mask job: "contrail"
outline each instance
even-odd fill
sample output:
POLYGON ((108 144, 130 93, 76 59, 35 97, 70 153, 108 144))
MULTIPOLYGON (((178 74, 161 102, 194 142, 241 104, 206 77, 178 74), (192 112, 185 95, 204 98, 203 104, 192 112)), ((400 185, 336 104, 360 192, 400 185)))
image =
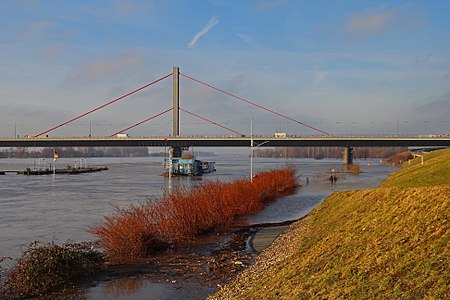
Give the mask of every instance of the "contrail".
POLYGON ((205 35, 208 31, 214 27, 219 23, 219 19, 217 17, 213 16, 207 23, 205 27, 203 28, 196 34, 188 45, 188 48, 192 48, 201 37, 205 35))

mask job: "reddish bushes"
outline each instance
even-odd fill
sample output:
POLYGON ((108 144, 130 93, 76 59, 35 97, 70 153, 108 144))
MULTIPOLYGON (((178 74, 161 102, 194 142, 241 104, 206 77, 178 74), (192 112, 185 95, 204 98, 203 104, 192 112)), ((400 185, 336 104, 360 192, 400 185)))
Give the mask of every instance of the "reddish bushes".
POLYGON ((160 201, 149 201, 138 206, 132 206, 127 209, 116 209, 116 215, 105 217, 105 222, 101 225, 91 228, 91 232, 97 236, 108 257, 114 261, 131 261, 171 245, 187 242, 197 235, 209 231, 229 228, 234 218, 239 215, 253 214, 262 209, 265 204, 279 196, 291 193, 298 187, 295 175, 295 171, 291 168, 283 170, 277 170, 260 173, 252 181, 245 179, 237 180, 231 183, 213 182, 204 183, 190 191, 185 188, 179 188, 164 194, 160 201))

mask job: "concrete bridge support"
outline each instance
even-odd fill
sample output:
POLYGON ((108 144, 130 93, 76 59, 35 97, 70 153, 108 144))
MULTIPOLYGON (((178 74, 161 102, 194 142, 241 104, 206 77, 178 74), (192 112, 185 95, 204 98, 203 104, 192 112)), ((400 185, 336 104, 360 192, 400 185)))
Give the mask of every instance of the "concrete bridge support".
MULTIPOLYGON (((173 129, 172 134, 174 137, 178 137, 180 133, 179 116, 179 80, 179 67, 174 66, 176 67, 173 67, 173 122, 173 129)), ((169 151, 172 157, 181 157, 182 155, 182 150, 180 146, 170 146, 169 151)))
POLYGON ((172 133, 174 137, 178 137, 180 133, 179 118, 179 67, 173 67, 173 131, 172 133))
POLYGON ((353 148, 351 147, 345 147, 344 150, 343 161, 344 159, 344 164, 348 165, 353 164, 353 148))

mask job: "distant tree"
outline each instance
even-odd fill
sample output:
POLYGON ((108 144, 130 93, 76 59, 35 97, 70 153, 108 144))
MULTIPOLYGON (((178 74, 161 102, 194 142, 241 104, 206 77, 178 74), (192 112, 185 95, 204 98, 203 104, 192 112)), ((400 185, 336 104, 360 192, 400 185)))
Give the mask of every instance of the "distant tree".
MULTIPOLYGON (((343 147, 274 147, 276 148, 255 149, 254 156, 261 157, 279 157, 302 158, 339 158, 343 157, 343 147)), ((403 147, 357 147, 353 148, 354 158, 386 158, 401 152, 407 151, 407 148, 403 147)))

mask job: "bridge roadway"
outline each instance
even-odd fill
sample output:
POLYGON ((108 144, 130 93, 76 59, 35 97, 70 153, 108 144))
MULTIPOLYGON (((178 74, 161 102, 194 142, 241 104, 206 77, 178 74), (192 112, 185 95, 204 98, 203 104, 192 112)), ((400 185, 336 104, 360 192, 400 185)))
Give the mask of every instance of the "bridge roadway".
MULTIPOLYGON (((128 137, 124 138, 114 137, 53 137, 45 138, 41 137, 31 138, 0 138, 0 147, 153 147, 176 146, 231 147, 249 147, 252 139, 248 136, 188 136, 172 137, 168 136, 166 137, 128 137)), ((414 136, 305 136, 289 136, 285 137, 263 136, 253 136, 254 146, 260 145, 266 147, 307 147, 394 147, 398 146, 411 147, 421 147, 425 146, 429 147, 450 146, 450 135, 414 136)))

